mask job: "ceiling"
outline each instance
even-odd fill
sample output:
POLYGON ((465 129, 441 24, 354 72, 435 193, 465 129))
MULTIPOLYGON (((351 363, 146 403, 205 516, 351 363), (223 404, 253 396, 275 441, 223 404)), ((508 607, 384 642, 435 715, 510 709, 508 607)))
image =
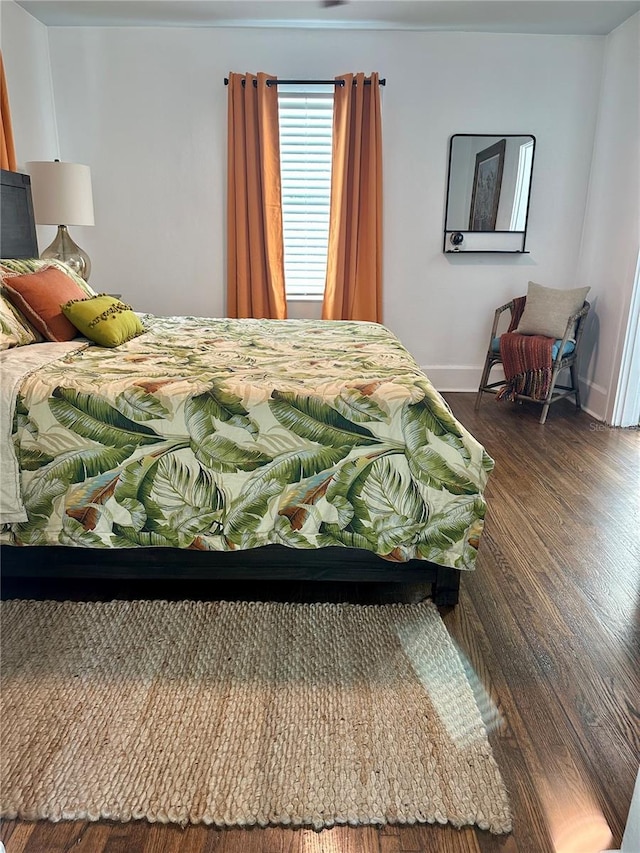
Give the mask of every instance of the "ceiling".
POLYGON ((354 0, 327 8, 320 0, 15 0, 21 7, 47 26, 144 26, 189 27, 297 27, 363 29, 398 29, 474 31, 478 32, 605 35, 640 10, 640 0, 354 0))

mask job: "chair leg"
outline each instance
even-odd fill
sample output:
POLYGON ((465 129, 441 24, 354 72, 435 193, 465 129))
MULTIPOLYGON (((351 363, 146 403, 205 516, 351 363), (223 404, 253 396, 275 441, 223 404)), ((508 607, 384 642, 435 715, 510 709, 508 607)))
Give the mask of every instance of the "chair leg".
POLYGON ((570 371, 572 386, 575 395, 575 399, 577 411, 581 411, 581 406, 580 395, 577 372, 577 367, 575 363, 570 366, 570 371))
POLYGON ((474 409, 476 412, 479 409, 481 402, 484 386, 485 387, 488 381, 492 364, 492 360, 489 354, 487 354, 479 387, 476 398, 474 409))
POLYGON ((552 375, 546 399, 544 403, 539 423, 542 425, 545 423, 551 402, 551 400, 558 375, 560 371, 558 369, 554 369, 552 375))

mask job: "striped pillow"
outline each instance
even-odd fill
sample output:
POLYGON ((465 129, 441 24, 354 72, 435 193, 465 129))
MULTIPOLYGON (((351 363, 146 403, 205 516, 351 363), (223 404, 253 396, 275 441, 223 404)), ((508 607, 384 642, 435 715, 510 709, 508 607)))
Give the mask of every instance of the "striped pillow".
POLYGON ((13 275, 23 275, 40 271, 48 267, 54 267, 60 270, 70 277, 84 292, 86 296, 92 297, 96 295, 95 291, 91 288, 85 280, 63 262, 55 259, 48 259, 34 258, 32 259, 0 259, 0 275, 4 278, 13 275))
POLYGON ((26 345, 36 342, 37 338, 34 332, 22 319, 18 312, 2 293, 0 296, 0 351, 14 347, 26 345))

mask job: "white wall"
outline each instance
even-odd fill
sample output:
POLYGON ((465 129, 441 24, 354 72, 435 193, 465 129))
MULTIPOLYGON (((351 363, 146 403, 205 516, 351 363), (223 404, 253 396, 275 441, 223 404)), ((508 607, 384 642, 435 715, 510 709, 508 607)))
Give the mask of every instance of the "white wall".
POLYGON ((0 5, 0 44, 3 54, 12 119, 18 167, 22 169, 28 160, 53 159, 57 156, 57 141, 47 28, 11 0, 1 0, 0 5))
MULTIPOLYGON (((97 226, 75 229, 74 236, 93 258, 92 284, 99 290, 122 292, 136 307, 162 314, 224 314, 226 127, 226 90, 221 79, 230 71, 262 70, 284 77, 328 77, 347 71, 379 71, 389 82, 383 93, 384 177, 384 319, 441 388, 476 388, 494 307, 525 290, 529 278, 550 286, 569 287, 575 284, 594 137, 605 39, 596 37, 476 34, 472 33, 165 28, 49 28, 48 33, 60 148, 50 153, 52 142, 20 156, 21 161, 55 156, 92 165, 97 226), (449 136, 464 133, 533 133, 537 139, 527 245, 531 255, 443 255, 441 250, 449 136)), ((33 54, 16 48, 8 70, 12 78, 33 76, 33 54)), ((28 101, 12 99, 17 137, 26 135, 33 111, 28 101)), ((5 26, 11 30, 5 44, 12 45, 25 12, 4 0, 13 11, 5 26)), ((41 37, 43 28, 29 18, 41 37)), ((8 80, 13 88, 27 85, 8 80)))
MULTIPOLYGON (((25 162, 32 160, 52 160, 58 156, 58 148, 51 76, 47 28, 11 0, 1 0, 0 5, 0 44, 3 54, 18 167, 23 172, 25 162)), ((41 247, 44 248, 53 236, 48 228, 37 228, 41 247)))
POLYGON ((627 325, 640 243, 640 12, 607 36, 592 172, 582 247, 577 278, 580 284, 592 286, 589 297, 594 309, 588 331, 587 348, 590 358, 580 372, 588 378, 586 405, 596 416, 609 422, 612 416, 624 336, 627 325))
POLYGON ((228 29, 50 28, 49 33, 61 157, 92 165, 97 227, 82 229, 77 239, 93 258, 92 283, 99 289, 123 292, 138 308, 163 313, 224 314, 225 251, 226 89, 221 81, 229 71, 262 70, 284 77, 329 77, 348 70, 379 71, 389 82, 383 93, 385 195, 384 318, 441 388, 476 388, 494 306, 525 290, 529 278, 559 288, 574 285, 593 144, 604 39, 596 37, 501 35, 461 33, 228 29), (528 244, 532 254, 523 256, 478 255, 452 258, 441 253, 449 135, 457 132, 534 134, 537 138, 528 244))

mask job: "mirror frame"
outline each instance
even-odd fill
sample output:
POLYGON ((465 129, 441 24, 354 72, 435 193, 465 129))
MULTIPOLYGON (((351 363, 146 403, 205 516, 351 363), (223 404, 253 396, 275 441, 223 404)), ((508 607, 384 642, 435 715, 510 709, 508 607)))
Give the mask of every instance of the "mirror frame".
MULTIPOLYGON (((449 142, 449 148, 444 219, 443 254, 495 253, 522 254, 530 253, 526 249, 526 240, 530 209, 532 183, 536 144, 536 137, 529 133, 490 134, 486 133, 458 133, 451 136, 449 142), (523 231, 499 230, 479 230, 447 228, 452 174, 451 170, 454 140, 461 137, 485 138, 494 140, 497 146, 504 139, 529 137, 533 144, 525 220, 523 231), (472 244, 479 247, 467 248, 464 244, 467 235, 481 235, 503 235, 503 238, 492 239, 488 238, 479 241, 473 240, 472 244), (512 239, 505 235, 513 235, 512 239)), ((474 192, 472 188, 472 206, 474 192)))

